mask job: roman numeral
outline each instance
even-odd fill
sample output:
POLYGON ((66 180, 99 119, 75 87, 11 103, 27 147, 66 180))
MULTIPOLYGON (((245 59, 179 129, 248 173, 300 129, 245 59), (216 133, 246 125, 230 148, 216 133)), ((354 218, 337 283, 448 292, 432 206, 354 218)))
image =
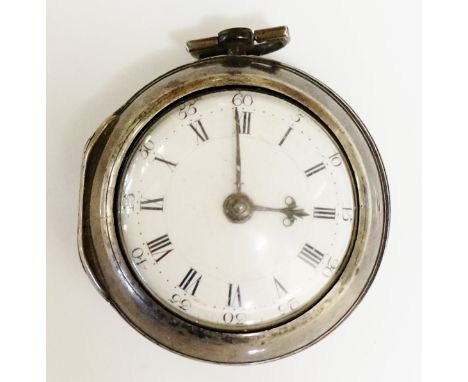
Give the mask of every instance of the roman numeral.
POLYGON ((164 163, 168 166, 171 171, 173 171, 173 167, 176 167, 177 165, 177 163, 172 162, 159 157, 156 157, 155 155, 154 160, 164 163))
POLYGON ((333 208, 318 207, 314 207, 313 212, 313 217, 315 218, 328 219, 335 219, 336 213, 335 209, 333 208))
POLYGON ((281 146, 284 142, 292 130, 292 126, 291 128, 290 126, 282 138, 279 143, 279 146, 281 146))
POLYGON ((209 138, 205 130, 201 121, 202 120, 197 120, 193 122, 189 124, 189 125, 193 131, 194 131, 197 136, 197 143, 199 138, 202 142, 204 142, 209 139, 209 138))
POLYGON ((251 116, 252 112, 242 111, 240 113, 240 121, 239 126, 240 124, 240 129, 239 133, 242 134, 250 134, 251 118, 251 116))
POLYGON ((287 294, 288 292, 284 286, 274 277, 273 278, 276 289, 278 297, 280 298, 287 294))
POLYGON ((180 283, 178 286, 186 292, 191 293, 194 297, 200 282, 202 275, 197 276, 197 271, 192 268, 190 268, 188 272, 184 277, 180 283))
POLYGON ((319 265, 322 260, 324 256, 325 255, 313 247, 306 243, 298 255, 300 259, 304 261, 308 264, 315 268, 319 265))
POLYGON ((150 210, 163 211, 163 204, 164 198, 157 198, 155 199, 151 199, 141 200, 140 203, 140 210, 150 210))
POLYGON ((167 234, 164 235, 159 237, 146 243, 150 252, 153 256, 160 256, 156 259, 156 263, 163 259, 166 256, 173 251, 173 250, 174 249, 169 247, 173 245, 172 244, 167 234))
POLYGON ((326 168, 324 163, 322 162, 306 170, 305 171, 306 176, 309 177, 325 169, 326 168))
POLYGON ((230 307, 236 307, 234 306, 242 307, 241 298, 240 286, 235 287, 233 284, 229 283, 228 294, 228 301, 227 305, 230 307))

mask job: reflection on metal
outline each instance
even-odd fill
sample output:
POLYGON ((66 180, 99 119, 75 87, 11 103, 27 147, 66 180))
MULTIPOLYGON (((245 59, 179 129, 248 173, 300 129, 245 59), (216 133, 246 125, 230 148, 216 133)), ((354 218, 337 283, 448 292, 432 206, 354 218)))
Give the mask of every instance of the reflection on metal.
MULTIPOLYGON (((342 99, 322 83, 300 71, 278 62, 255 56, 283 47, 289 40, 287 27, 251 31, 242 27, 221 32, 218 37, 190 41, 187 45, 191 54, 198 58, 215 56, 177 68, 148 84, 135 95, 98 129, 86 146, 82 168, 78 236, 78 243, 82 264, 97 289, 129 323, 149 339, 177 353, 203 360, 220 363, 258 363, 287 356, 315 343, 327 335, 343 321, 362 299, 373 280, 380 264, 387 238, 390 215, 389 192, 384 168, 375 144, 360 119, 342 99), (355 206, 353 243, 348 249, 347 258, 322 294, 294 316, 283 315, 286 319, 276 326, 233 331, 209 328, 202 322, 192 322, 165 307, 145 289, 127 264, 126 257, 121 248, 116 228, 114 212, 118 206, 114 202, 120 174, 132 143, 154 118, 158 118, 167 107, 198 92, 214 91, 220 87, 255 88, 276 94, 300 105, 303 110, 317 118, 333 139, 339 143, 344 163, 349 169, 355 184, 355 206)), ((305 215, 296 205, 294 199, 290 197, 284 209, 274 209, 293 221, 305 215)), ((235 199, 229 213, 243 219, 243 207, 254 204, 237 205, 235 199)), ((177 165, 162 158, 155 158, 172 168, 177 165)))

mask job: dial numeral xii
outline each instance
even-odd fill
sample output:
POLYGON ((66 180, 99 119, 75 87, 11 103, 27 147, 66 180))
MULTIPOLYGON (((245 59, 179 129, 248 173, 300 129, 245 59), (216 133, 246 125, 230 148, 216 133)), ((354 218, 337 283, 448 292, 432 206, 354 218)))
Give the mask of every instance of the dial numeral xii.
POLYGON ((239 112, 236 107, 236 110, 239 117, 239 126, 240 130, 239 133, 242 134, 250 134, 251 128, 251 116, 252 112, 242 111, 239 112))

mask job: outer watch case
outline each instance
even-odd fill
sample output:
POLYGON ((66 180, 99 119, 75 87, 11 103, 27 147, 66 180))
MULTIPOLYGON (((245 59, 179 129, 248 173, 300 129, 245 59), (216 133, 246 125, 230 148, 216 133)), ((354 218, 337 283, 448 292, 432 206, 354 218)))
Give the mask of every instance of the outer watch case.
POLYGON ((216 37, 188 42, 188 49, 196 58, 206 57, 168 72, 145 86, 102 124, 86 145, 82 168, 78 237, 81 261, 87 273, 102 296, 137 330, 149 339, 168 349, 187 356, 212 362, 236 364, 261 362, 278 358, 294 353, 317 342, 341 323, 362 299, 374 278, 382 257, 388 233, 390 207, 387 181, 383 165, 375 144, 360 119, 343 100, 330 89, 311 76, 284 64, 256 56, 283 47, 289 40, 287 28, 281 27, 253 32, 244 28, 236 28, 222 32, 216 37), (211 329, 191 323, 163 307, 141 284, 128 265, 118 239, 114 213, 114 204, 118 175, 130 146, 147 124, 169 106, 194 93, 228 86, 247 86, 281 94, 297 103, 320 118, 340 144, 353 172, 356 187, 358 215, 354 244, 351 248, 348 259, 335 283, 318 302, 302 314, 281 325, 263 330, 247 332, 231 332, 211 329))

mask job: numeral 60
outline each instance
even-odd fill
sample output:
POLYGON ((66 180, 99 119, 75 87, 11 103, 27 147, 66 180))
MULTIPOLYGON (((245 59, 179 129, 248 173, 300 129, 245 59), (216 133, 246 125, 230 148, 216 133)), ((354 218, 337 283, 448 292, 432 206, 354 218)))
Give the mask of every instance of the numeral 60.
POLYGON ((253 104, 253 98, 249 95, 243 95, 242 93, 238 93, 233 97, 232 102, 235 106, 240 106, 242 105, 249 106, 253 104))

